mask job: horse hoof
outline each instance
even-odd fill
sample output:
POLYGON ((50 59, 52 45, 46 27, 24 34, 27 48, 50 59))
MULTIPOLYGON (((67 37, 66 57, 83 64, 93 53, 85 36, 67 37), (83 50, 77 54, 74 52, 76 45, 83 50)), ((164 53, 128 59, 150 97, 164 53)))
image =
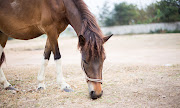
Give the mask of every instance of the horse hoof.
POLYGON ((68 92, 74 92, 74 90, 69 88, 64 88, 63 91, 68 92))
POLYGON ((5 88, 5 90, 9 90, 18 92, 20 91, 15 88, 11 86, 9 86, 5 88))
POLYGON ((41 90, 45 90, 45 88, 44 87, 40 87, 36 90, 40 91, 41 90))

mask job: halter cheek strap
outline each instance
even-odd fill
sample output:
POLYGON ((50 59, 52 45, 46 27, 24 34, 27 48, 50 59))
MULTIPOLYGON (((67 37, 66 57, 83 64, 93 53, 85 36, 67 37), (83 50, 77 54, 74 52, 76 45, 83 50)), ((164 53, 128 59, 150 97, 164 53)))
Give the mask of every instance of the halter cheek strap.
POLYGON ((81 64, 82 68, 85 73, 85 79, 88 81, 101 83, 104 81, 100 79, 93 79, 88 77, 86 73, 82 62, 81 64))

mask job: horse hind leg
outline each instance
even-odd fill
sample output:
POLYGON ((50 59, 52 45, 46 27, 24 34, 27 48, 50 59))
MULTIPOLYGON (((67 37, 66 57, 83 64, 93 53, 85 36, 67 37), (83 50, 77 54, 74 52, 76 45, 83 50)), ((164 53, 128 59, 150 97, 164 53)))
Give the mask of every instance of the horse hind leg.
POLYGON ((0 83, 3 84, 4 88, 7 89, 13 89, 11 86, 11 85, 7 80, 2 69, 2 63, 3 63, 5 59, 5 55, 3 50, 6 44, 8 37, 4 34, 1 32, 0 33, 0 83))
POLYGON ((3 52, 3 48, 0 44, 0 68, 1 66, 5 60, 5 53, 3 52))
POLYGON ((3 84, 4 88, 11 86, 10 85, 10 84, 7 80, 5 76, 1 66, 5 58, 2 45, 0 45, 0 58, 1 56, 0 61, 0 83, 3 84))
POLYGON ((5 59, 5 55, 3 49, 5 47, 8 37, 9 36, 7 36, 3 33, 0 31, 0 68, 3 63, 5 59))

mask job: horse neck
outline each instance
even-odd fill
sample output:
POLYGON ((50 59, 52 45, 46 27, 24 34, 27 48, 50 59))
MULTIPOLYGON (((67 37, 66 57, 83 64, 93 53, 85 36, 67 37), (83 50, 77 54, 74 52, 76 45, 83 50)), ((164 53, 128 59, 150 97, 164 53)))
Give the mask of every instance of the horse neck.
POLYGON ((67 18, 71 26, 73 27, 79 37, 81 31, 82 23, 82 18, 80 13, 76 6, 72 0, 63 0, 66 10, 66 12, 67 18))

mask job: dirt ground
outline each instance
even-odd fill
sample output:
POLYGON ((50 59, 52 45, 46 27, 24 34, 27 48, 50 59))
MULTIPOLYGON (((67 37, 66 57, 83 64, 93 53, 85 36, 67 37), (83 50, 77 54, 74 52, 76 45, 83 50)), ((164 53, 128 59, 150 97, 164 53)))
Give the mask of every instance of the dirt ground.
POLYGON ((67 107, 68 108, 77 108, 75 107, 84 108, 114 108, 133 107, 137 108, 142 107, 148 107, 155 108, 153 107, 168 108, 180 108, 180 34, 150 34, 148 35, 135 35, 115 36, 106 43, 105 46, 107 58, 104 64, 103 77, 104 82, 103 87, 104 94, 103 94, 102 98, 95 100, 91 100, 89 97, 87 84, 86 84, 83 71, 81 70, 80 61, 81 56, 77 48, 77 38, 59 38, 59 44, 62 56, 63 64, 63 69, 66 80, 75 91, 71 93, 66 93, 61 91, 56 83, 56 74, 54 62, 52 57, 46 71, 46 81, 47 89, 43 91, 36 91, 37 85, 37 74, 40 68, 43 51, 46 40, 41 38, 26 41, 18 40, 14 40, 8 41, 5 51, 6 55, 6 62, 3 66, 4 73, 10 83, 20 90, 20 92, 14 94, 10 91, 3 90, 3 86, 0 86, 0 107, 20 107, 24 108, 29 107, 45 107, 52 108, 56 107, 61 108, 67 107))

